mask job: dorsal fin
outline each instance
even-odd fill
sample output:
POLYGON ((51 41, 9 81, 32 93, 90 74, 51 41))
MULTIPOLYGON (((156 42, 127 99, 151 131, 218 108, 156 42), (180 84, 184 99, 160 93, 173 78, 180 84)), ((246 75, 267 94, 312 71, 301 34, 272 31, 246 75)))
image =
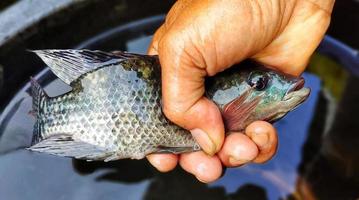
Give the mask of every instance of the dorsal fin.
POLYGON ((72 50, 38 50, 32 51, 35 53, 48 65, 54 74, 67 84, 69 84, 78 78, 82 75, 92 71, 96 69, 104 67, 112 64, 117 63, 127 58, 126 57, 104 52, 100 51, 86 50, 72 50))

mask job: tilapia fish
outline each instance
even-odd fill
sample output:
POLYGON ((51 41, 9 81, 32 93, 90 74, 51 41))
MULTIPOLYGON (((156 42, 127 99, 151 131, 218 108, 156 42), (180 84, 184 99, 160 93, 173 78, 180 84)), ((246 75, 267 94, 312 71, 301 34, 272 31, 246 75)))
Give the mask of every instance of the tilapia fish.
MULTIPOLYGON (((161 108, 161 85, 159 60, 157 56, 140 55, 116 51, 111 53, 99 51, 83 50, 39 50, 34 51, 51 69, 54 74, 64 82, 72 87, 71 91, 62 95, 50 98, 35 80, 31 79, 33 103, 32 112, 36 118, 33 134, 32 146, 27 149, 34 151, 88 160, 101 160, 108 161, 126 158, 140 159, 151 153, 181 153, 201 150, 199 146, 188 131, 170 122, 163 114, 161 108)), ((303 87, 304 83, 303 78, 298 78, 264 68, 250 62, 246 62, 239 66, 235 66, 206 80, 206 96, 215 102, 221 110, 227 132, 243 130, 248 124, 256 120, 264 120, 273 123, 295 108, 308 97, 310 90, 303 87)))

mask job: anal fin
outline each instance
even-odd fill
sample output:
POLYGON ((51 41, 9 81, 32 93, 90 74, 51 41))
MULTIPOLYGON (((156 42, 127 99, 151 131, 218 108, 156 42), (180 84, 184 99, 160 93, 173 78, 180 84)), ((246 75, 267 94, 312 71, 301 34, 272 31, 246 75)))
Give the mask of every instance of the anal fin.
POLYGON ((198 151, 202 149, 197 145, 194 146, 180 147, 161 146, 157 147, 158 149, 155 153, 166 153, 179 154, 191 152, 198 151))
POLYGON ((102 148, 98 146, 81 141, 75 140, 69 135, 65 134, 57 134, 42 140, 26 149, 37 152, 42 152, 54 155, 76 158, 76 159, 93 160, 103 160, 115 153, 113 150, 102 148))

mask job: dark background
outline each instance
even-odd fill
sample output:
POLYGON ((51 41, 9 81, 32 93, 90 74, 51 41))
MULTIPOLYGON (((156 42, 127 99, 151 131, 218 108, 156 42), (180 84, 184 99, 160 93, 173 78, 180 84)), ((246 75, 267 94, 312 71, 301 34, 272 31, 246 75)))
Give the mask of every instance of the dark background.
POLYGON ((356 49, 359 49, 359 0, 337 0, 334 7, 331 24, 328 31, 328 34, 347 44, 356 49))

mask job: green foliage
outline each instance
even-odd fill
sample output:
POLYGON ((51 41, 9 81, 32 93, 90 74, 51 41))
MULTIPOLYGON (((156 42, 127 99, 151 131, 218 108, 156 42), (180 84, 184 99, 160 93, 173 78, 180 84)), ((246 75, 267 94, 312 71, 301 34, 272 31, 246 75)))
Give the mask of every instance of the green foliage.
POLYGON ((346 85, 347 80, 349 75, 348 73, 343 66, 331 58, 327 56, 319 54, 320 53, 315 53, 312 57, 310 61, 308 66, 307 71, 317 75, 321 78, 323 86, 323 87, 329 91, 337 101, 339 101, 342 95, 346 85))

